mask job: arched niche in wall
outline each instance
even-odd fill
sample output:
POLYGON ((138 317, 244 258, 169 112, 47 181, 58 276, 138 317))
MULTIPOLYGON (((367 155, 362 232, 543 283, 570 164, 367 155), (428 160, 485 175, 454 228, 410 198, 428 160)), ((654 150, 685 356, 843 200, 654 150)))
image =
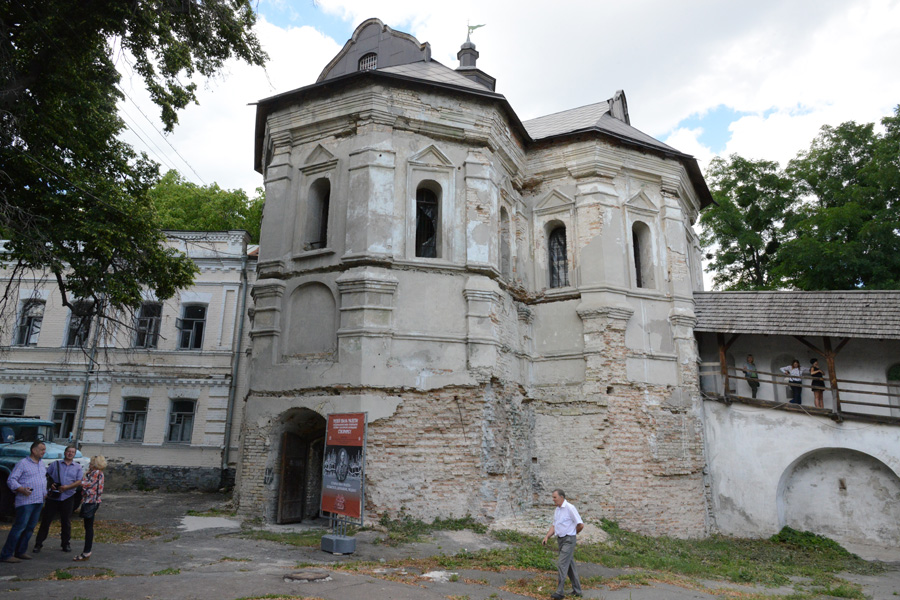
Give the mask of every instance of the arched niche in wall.
POLYGON ((573 198, 558 190, 553 190, 536 204, 534 211, 535 239, 538 243, 535 255, 536 282, 544 281, 543 286, 551 289, 578 285, 575 279, 575 216, 575 202, 573 198))
POLYGON ((289 331, 285 346, 285 354, 290 358, 332 360, 336 349, 336 325, 337 321, 335 297, 331 289, 323 284, 314 282, 301 285, 294 290, 289 299, 289 331))
POLYGON ((900 477, 887 465, 873 456, 856 450, 840 448, 822 448, 802 456, 786 469, 779 482, 777 503, 780 527, 788 526, 800 531, 808 531, 824 535, 842 543, 865 543, 889 546, 900 544, 900 477))
POLYGON ((294 254, 324 250, 331 247, 332 229, 338 160, 331 152, 319 144, 311 152, 300 169, 302 176, 299 185, 294 246, 294 254))
POLYGON ((453 251, 451 242, 454 225, 453 200, 455 192, 454 175, 456 168, 446 154, 435 145, 431 144, 408 159, 407 187, 408 191, 406 235, 406 257, 413 259, 439 259, 452 260, 453 251))
POLYGON ((658 277, 660 266, 657 258, 658 254, 657 249, 662 242, 657 239, 657 225, 659 210, 648 195, 642 190, 625 203, 625 207, 628 217, 629 228, 628 237, 630 247, 628 253, 628 260, 631 267, 631 283, 636 288, 652 290, 659 289, 658 277))

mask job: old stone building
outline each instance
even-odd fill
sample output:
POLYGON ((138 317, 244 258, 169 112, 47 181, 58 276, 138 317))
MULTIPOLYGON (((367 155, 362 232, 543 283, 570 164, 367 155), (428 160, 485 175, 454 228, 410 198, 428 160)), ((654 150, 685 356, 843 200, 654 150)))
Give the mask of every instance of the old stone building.
POLYGON ((35 416, 56 422, 55 437, 76 439, 85 455, 102 454, 109 459, 107 486, 215 490, 233 482, 242 409, 240 403, 248 388, 247 361, 240 360, 249 343, 245 300, 255 272, 254 248, 248 255, 249 235, 243 231, 201 232, 166 231, 169 244, 190 256, 200 270, 192 286, 163 303, 149 293, 131 321, 131 315, 112 315, 99 326, 97 320, 80 317, 61 304, 56 281, 43 273, 14 273, 8 264, 0 273, 0 285, 9 290, 8 321, 3 324, 0 354, 0 413, 35 416))
POLYGON ((432 59, 430 46, 373 19, 363 22, 314 84, 258 102, 255 163, 265 179, 266 199, 253 311, 250 393, 245 408, 237 496, 242 510, 283 522, 317 515, 325 416, 333 412, 367 412, 366 508, 368 515, 407 513, 420 518, 468 514, 487 520, 520 513, 562 486, 583 510, 642 532, 701 537, 709 528, 692 292, 702 287, 698 241, 691 227, 711 198, 695 160, 632 127, 625 96, 523 122, 495 87, 495 79, 477 68, 478 51, 468 40, 459 51, 460 66, 454 70, 432 59))

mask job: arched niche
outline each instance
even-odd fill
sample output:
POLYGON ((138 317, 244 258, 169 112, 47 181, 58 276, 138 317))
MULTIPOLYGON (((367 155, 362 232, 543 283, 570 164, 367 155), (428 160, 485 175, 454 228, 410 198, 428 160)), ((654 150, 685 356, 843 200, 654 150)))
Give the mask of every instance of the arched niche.
POLYGON ((295 289, 289 298, 289 330, 284 352, 289 358, 332 359, 336 349, 336 303, 332 290, 324 284, 315 282, 302 285, 295 289))
POLYGON ((856 450, 840 448, 823 448, 808 453, 794 461, 784 472, 779 483, 777 503, 780 527, 788 526, 797 530, 814 532, 844 543, 862 543, 895 546, 900 542, 900 477, 887 465, 873 456, 856 450))

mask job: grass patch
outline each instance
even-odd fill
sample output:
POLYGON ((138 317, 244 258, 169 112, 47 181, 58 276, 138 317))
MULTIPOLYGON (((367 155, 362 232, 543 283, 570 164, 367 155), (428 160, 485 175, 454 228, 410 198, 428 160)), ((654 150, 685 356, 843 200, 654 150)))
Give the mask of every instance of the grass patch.
POLYGON ((167 568, 151 573, 152 576, 177 575, 180 574, 180 569, 176 568, 167 568))
POLYGON ((834 575, 840 572, 875 574, 885 571, 884 565, 867 562, 850 553, 832 540, 813 534, 797 532, 788 528, 767 540, 738 539, 716 536, 698 540, 681 540, 664 537, 651 537, 622 530, 613 522, 604 520, 602 526, 609 535, 607 544, 578 544, 575 555, 577 561, 598 563, 615 568, 633 567, 699 577, 770 586, 790 585, 790 577, 807 577, 818 583, 838 581, 834 575))
MULTIPOLYGON (((160 532, 150 527, 117 520, 103 520, 95 523, 94 543, 103 543, 116 544, 151 538, 159 536, 160 532)), ((83 520, 74 515, 71 522, 71 536, 73 540, 84 540, 83 520)), ((48 540, 58 539, 61 533, 59 521, 54 521, 49 530, 48 540)), ((0 526, 0 531, 8 530, 12 527, 10 523, 0 526)))
POLYGON ((245 558, 239 558, 227 556, 220 558, 220 562, 251 562, 251 559, 245 558))
POLYGON ((212 517, 236 517, 236 511, 217 508, 211 508, 203 511, 189 510, 186 513, 187 516, 212 517))
POLYGON ((70 568, 57 569, 47 578, 51 580, 106 580, 114 578, 116 573, 110 569, 102 568, 98 569, 94 567, 68 567, 70 568), (89 574, 80 573, 81 570, 88 571, 89 574))
POLYGON ((414 518, 402 511, 395 520, 386 515, 382 515, 379 524, 387 529, 387 538, 377 538, 376 543, 392 546, 398 546, 402 544, 422 541, 423 537, 435 531, 443 530, 458 531, 467 529, 477 533, 486 533, 486 526, 478 522, 470 515, 460 518, 436 519, 430 524, 414 518))
POLYGON ((287 545, 302 547, 319 547, 321 543, 321 537, 329 532, 326 530, 315 530, 299 532, 275 532, 263 530, 245 530, 236 535, 247 539, 271 541, 287 545))

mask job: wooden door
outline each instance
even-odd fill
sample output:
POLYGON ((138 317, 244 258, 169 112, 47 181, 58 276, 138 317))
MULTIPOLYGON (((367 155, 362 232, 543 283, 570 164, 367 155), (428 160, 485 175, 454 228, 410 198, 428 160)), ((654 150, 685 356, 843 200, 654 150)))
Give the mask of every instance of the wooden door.
POLYGON ((278 523, 285 523, 299 522, 303 519, 305 496, 307 455, 308 445, 303 438, 293 433, 285 432, 282 439, 282 454, 278 512, 278 523))

